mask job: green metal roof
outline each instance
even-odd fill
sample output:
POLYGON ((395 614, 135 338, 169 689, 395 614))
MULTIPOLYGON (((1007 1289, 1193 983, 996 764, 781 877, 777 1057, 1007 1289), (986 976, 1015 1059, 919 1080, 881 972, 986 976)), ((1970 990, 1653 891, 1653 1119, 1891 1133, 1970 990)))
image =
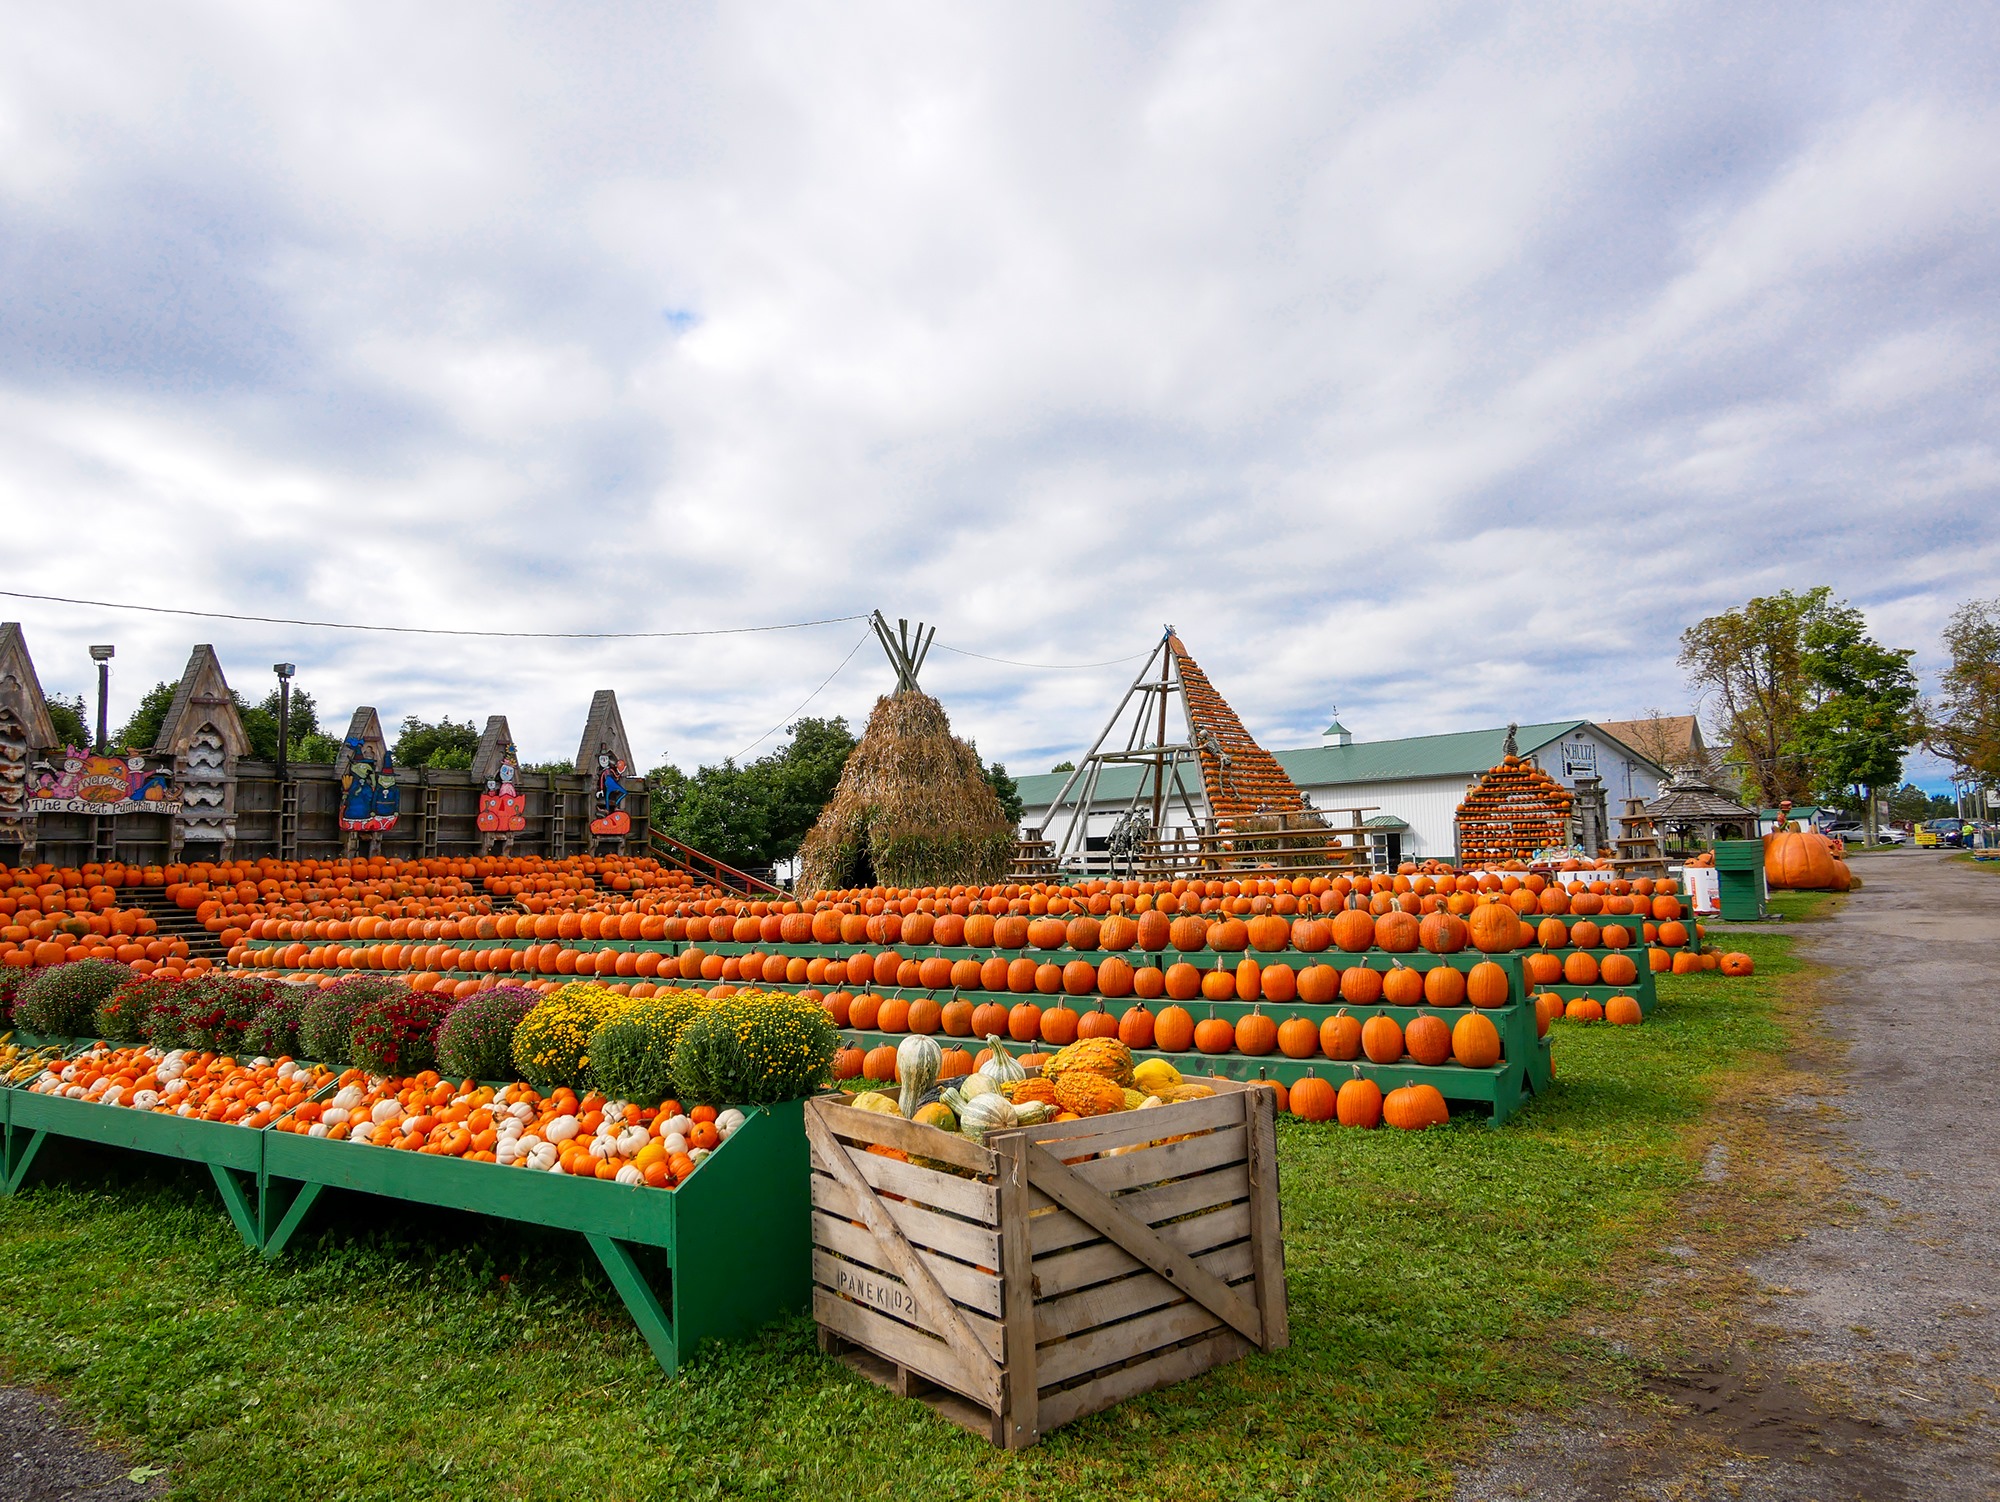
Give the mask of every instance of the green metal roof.
POLYGON ((1377 814, 1363 821, 1363 829, 1397 830, 1410 828, 1407 821, 1391 814, 1377 814))
MULTIPOLYGON (((1499 763, 1504 756, 1507 731, 1504 727, 1384 741, 1323 746, 1274 753, 1285 771, 1299 787, 1366 782, 1478 776, 1499 763)), ((1525 757, 1589 722, 1575 720, 1517 727, 1518 752, 1525 757)))
MULTIPOLYGON (((1355 783, 1478 776, 1499 763, 1504 756, 1507 731, 1504 727, 1385 741, 1311 747, 1273 753, 1285 772, 1301 788, 1355 783)), ((1145 769, 1125 763, 1105 768, 1097 786, 1098 803, 1129 801, 1140 788, 1145 769)), ((1519 754, 1528 756, 1591 722, 1572 720, 1519 726, 1516 732, 1519 754)), ((1027 806, 1048 806, 1060 792, 1068 772, 1024 776, 1017 780, 1021 797, 1027 806)), ((1199 798, 1199 787, 1190 789, 1199 798)))

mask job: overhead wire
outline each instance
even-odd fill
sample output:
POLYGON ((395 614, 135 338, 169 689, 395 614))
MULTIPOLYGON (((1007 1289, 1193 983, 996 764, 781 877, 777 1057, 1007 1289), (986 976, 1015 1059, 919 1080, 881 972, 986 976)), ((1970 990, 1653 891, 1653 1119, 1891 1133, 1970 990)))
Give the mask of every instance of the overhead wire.
POLYGON ((118 610, 216 620, 288 625, 320 629, 461 637, 550 640, 625 640, 703 637, 805 629, 869 618, 860 614, 798 622, 724 628, 708 628, 668 631, 544 632, 437 628, 322 621, 111 602, 0 589, 0 595, 5 597, 118 610))
POLYGON ((1150 655, 1153 649, 1123 657, 1099 662, 1056 664, 1027 662, 990 655, 954 647, 938 641, 937 648, 955 654, 1007 665, 1052 671, 1077 670, 1111 666, 1136 661, 1150 655))
POLYGON ((737 761, 768 739, 773 734, 795 720, 841 672, 859 649, 872 635, 872 631, 864 633, 836 667, 804 701, 772 727, 730 759, 737 761))

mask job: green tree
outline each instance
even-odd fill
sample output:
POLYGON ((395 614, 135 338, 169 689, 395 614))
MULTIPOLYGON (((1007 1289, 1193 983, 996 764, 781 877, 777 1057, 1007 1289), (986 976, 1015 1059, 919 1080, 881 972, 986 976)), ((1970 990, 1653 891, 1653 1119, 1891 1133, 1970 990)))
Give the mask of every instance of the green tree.
POLYGON ((1066 759, 1055 764, 1050 770, 1051 775, 1072 772, 1076 770, 1076 762, 1066 759))
POLYGON ((1970 779, 1989 787, 2000 783, 2000 600, 1972 600, 1959 605, 1944 630, 1943 643, 1952 660, 1942 676, 1940 698, 1924 708, 1924 744, 1970 779))
POLYGON ((1859 613, 1841 605, 1824 613, 1808 627, 1802 663, 1812 705, 1800 718, 1791 745, 1794 755, 1813 771, 1821 795, 1859 809, 1871 844, 1877 829, 1875 789, 1899 781, 1905 754, 1917 736, 1918 683, 1909 665, 1914 652, 1885 648, 1864 633, 1859 613))
POLYGON ((1003 763, 996 762, 985 767, 984 774, 989 785, 993 790, 1010 824, 1018 826, 1025 806, 1016 780, 1007 771, 1003 763))
POLYGON ((451 721, 447 715, 434 724, 412 714, 402 721, 401 734, 390 750, 396 767, 409 770, 425 767, 437 769, 469 769, 481 736, 470 719, 462 724, 451 721))
POLYGON ((144 695, 126 723, 112 734, 112 742, 115 746, 137 750, 149 750, 156 745, 167 713, 177 690, 177 684, 162 681, 157 683, 144 695))
POLYGON ((794 855, 834 790, 855 740, 844 719, 804 718, 788 727, 791 741, 743 767, 731 760, 700 768, 691 776, 670 764, 647 773, 653 827, 731 865, 748 868, 772 865, 794 855))
POLYGON ((1849 606, 1833 602, 1830 587, 1819 586, 1800 594, 1784 590, 1773 596, 1754 598, 1736 609, 1703 619, 1682 633, 1679 661, 1697 697, 1711 700, 1720 714, 1723 733, 1743 767, 1747 788, 1766 804, 1809 801, 1815 789, 1812 766, 1798 756, 1796 745, 1802 721, 1816 701, 1805 667, 1809 633, 1842 611, 1859 619, 1849 606))
MULTIPOLYGON (((238 693, 232 692, 254 759, 270 762, 276 761, 279 732, 279 690, 276 684, 256 706, 247 706, 238 693)), ((305 754, 314 743, 332 738, 320 735, 314 698, 302 689, 293 687, 286 722, 286 733, 289 740, 288 761, 333 761, 334 755, 305 754)))
POLYGON ((85 701, 80 694, 67 698, 59 694, 47 697, 46 703, 59 745, 75 746, 82 750, 94 744, 92 733, 85 719, 85 701))

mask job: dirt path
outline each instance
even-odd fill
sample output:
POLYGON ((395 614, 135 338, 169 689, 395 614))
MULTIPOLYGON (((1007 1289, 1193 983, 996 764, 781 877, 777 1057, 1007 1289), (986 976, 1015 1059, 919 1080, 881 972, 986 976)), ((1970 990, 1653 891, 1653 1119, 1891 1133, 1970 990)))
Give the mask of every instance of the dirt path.
POLYGON ((40 1393, 22 1388, 0 1387, 0 1502, 137 1502, 165 1494, 162 1473, 149 1467, 135 1467, 132 1461, 99 1445, 71 1419, 58 1402, 40 1393))
MULTIPOLYGON (((1601 1404, 1570 1424, 1527 1423, 1483 1465, 1460 1473, 1457 1501, 1631 1497, 1963 1502, 2000 1496, 2000 996, 2000 875, 1970 869, 1926 852, 1857 858, 1864 885, 1831 921, 1797 926, 1800 955, 1829 968, 1822 1022, 1843 1053, 1830 1100, 1781 1102, 1779 1128, 1793 1144, 1838 1166, 1856 1210, 1744 1264, 1750 1295, 1726 1346, 1689 1370, 1655 1372, 1645 1384, 1656 1400, 1652 1411, 1601 1404)), ((1710 1163, 1717 1177, 1728 1173, 1726 1143, 1710 1163)))

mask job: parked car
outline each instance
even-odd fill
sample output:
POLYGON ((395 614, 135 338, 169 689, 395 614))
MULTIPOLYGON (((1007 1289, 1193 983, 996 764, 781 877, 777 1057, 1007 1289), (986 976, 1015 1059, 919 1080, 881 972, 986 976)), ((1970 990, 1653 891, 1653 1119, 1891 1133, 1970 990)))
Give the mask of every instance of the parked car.
POLYGON ((1900 829, 1885 826, 1877 830, 1877 842, 1881 844, 1899 846, 1911 844, 1911 836, 1900 829))
POLYGON ((1866 838, 1866 827, 1858 821, 1842 820, 1827 826, 1824 831, 1829 837, 1852 843, 1864 843, 1866 838))

